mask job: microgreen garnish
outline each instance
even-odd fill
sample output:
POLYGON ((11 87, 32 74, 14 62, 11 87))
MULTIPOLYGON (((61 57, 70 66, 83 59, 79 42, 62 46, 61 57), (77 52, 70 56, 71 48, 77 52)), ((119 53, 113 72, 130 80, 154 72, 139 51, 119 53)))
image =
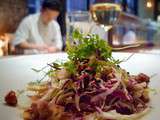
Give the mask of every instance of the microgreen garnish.
POLYGON ((67 41, 67 50, 66 48, 68 56, 69 59, 74 61, 77 60, 82 60, 92 55, 92 54, 96 54, 103 59, 108 60, 112 58, 112 50, 110 46, 108 45, 106 41, 101 39, 98 35, 92 34, 84 35, 86 34, 81 33, 77 30, 76 29, 73 33, 73 43, 70 42, 72 41, 67 41))

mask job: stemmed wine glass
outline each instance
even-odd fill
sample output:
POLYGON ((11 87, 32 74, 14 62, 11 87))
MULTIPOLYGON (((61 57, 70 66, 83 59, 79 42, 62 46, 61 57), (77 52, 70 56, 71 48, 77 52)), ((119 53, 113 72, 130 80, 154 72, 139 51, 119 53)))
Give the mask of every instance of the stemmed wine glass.
MULTIPOLYGON (((122 10, 120 4, 116 4, 116 3, 111 2, 109 3, 98 3, 91 5, 90 11, 93 21, 99 25, 101 27, 107 32, 114 26, 112 25, 115 25, 119 18, 122 12, 122 10)), ((128 48, 137 47, 140 45, 138 44, 134 45, 128 45, 120 47, 113 48, 113 50, 122 50, 128 48)), ((108 40, 109 44, 113 45, 112 44, 112 41, 110 39, 108 40)))
POLYGON ((104 28, 105 31, 107 31, 112 28, 113 24, 115 24, 120 15, 121 11, 121 8, 119 4, 111 3, 96 3, 98 4, 94 4, 92 5, 90 10, 93 21, 97 23, 99 25, 104 28))

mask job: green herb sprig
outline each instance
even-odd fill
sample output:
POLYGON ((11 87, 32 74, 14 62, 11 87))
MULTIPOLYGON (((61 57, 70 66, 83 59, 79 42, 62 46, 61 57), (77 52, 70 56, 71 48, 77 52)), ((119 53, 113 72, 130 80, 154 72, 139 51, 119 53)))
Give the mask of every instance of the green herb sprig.
POLYGON ((99 55, 100 58, 104 60, 109 60, 116 63, 118 63, 121 61, 117 61, 113 59, 112 54, 112 49, 105 40, 101 39, 98 35, 93 34, 89 34, 85 35, 86 34, 81 33, 77 30, 76 29, 73 33, 73 39, 72 43, 69 39, 67 42, 67 47, 66 51, 68 55, 68 58, 73 61, 86 59, 87 58, 93 54, 98 55, 99 55))

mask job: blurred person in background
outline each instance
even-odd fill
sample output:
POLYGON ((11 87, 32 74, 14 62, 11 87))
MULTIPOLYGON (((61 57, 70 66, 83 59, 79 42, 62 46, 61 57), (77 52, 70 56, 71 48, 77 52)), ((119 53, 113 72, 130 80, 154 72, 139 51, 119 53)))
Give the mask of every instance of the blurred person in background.
POLYGON ((23 51, 24 54, 28 54, 47 53, 52 53, 60 51, 62 48, 63 43, 62 42, 62 38, 60 29, 59 25, 56 20, 62 8, 59 0, 44 0, 42 4, 41 12, 30 15, 24 18, 20 24, 15 34, 15 37, 12 43, 18 50, 23 51))

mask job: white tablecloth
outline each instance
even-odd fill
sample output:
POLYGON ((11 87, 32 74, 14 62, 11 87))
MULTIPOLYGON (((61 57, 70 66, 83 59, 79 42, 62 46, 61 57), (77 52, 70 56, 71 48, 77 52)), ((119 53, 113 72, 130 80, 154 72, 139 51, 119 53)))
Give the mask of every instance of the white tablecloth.
MULTIPOLYGON (((22 56, 16 57, 4 58, 0 59, 0 92, 1 102, 3 102, 2 100, 4 96, 7 92, 11 90, 24 89, 26 84, 30 81, 33 81, 37 79, 37 73, 36 73, 30 69, 35 68, 39 69, 46 65, 48 63, 50 63, 56 60, 66 60, 68 56, 64 53, 58 53, 56 54, 35 55, 22 56)), ((121 64, 122 67, 126 69, 132 74, 137 74, 141 72, 145 73, 149 75, 157 74, 152 80, 150 86, 157 89, 158 94, 153 97, 152 96, 153 106, 154 107, 150 114, 149 114, 142 120, 159 120, 160 112, 160 96, 159 92, 160 86, 160 66, 159 62, 160 58, 160 55, 144 54, 136 54, 128 60, 128 61, 121 64)), ((14 108, 11 108, 3 105, 3 103, 0 103, 0 120, 21 120, 19 111, 14 108)), ((112 55, 116 58, 123 59, 128 57, 132 54, 130 53, 115 53, 112 55)))

